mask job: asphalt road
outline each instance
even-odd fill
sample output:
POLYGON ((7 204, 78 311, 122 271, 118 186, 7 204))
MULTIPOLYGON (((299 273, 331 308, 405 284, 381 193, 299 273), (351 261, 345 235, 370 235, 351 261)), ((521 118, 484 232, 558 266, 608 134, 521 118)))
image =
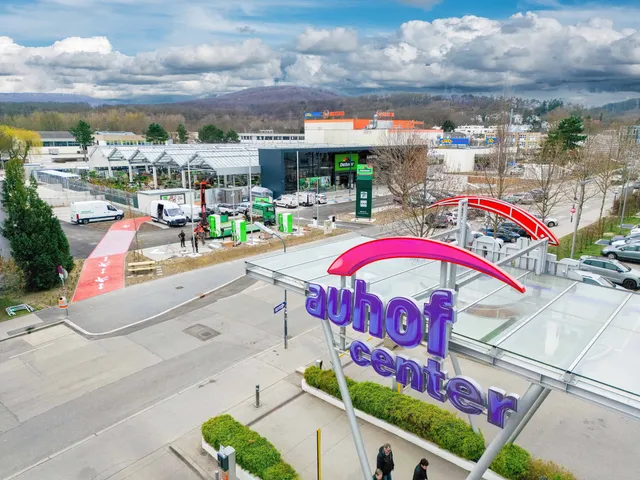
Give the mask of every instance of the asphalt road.
MULTIPOLYGON (((355 202, 347 202, 343 203, 322 205, 316 207, 300 207, 296 209, 281 209, 294 214, 294 224, 297 220, 298 211, 299 209, 301 222, 305 224, 311 223, 314 215, 318 214, 320 221, 324 221, 330 216, 335 215, 338 221, 337 223, 340 228, 357 231, 371 226, 365 223, 343 222, 339 220, 355 212, 355 202)), ((82 225, 74 225, 67 222, 61 221, 62 228, 68 239, 72 256, 76 258, 87 258, 100 241, 106 231, 82 225)), ((145 227, 138 234, 137 238, 142 248, 156 247, 178 242, 178 234, 181 229, 175 228, 145 227)), ((374 208, 392 204, 392 196, 374 198, 373 203, 374 208)), ((136 248, 134 241, 129 249, 136 248)))

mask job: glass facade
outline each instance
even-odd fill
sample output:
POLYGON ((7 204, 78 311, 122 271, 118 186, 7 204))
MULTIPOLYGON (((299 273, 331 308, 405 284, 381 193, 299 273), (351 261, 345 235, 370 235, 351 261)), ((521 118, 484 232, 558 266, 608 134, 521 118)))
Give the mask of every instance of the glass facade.
POLYGON ((299 158, 297 163, 296 150, 285 150, 283 154, 284 166, 284 193, 291 193, 298 190, 296 183, 298 177, 300 181, 300 189, 316 188, 316 184, 319 183, 318 191, 324 191, 329 190, 355 188, 355 178, 356 168, 354 164, 352 170, 335 172, 336 155, 352 154, 357 157, 359 163, 365 163, 369 152, 365 150, 359 152, 337 151, 302 150, 298 151, 299 158))

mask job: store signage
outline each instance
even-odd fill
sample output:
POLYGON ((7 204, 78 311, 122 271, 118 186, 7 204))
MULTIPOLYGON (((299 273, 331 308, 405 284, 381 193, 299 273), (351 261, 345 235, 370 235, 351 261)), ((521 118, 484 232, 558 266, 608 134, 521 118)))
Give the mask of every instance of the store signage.
POLYGON ((162 200, 172 202, 180 205, 185 204, 185 195, 183 194, 175 194, 173 195, 161 195, 160 198, 162 200))
POLYGON ((358 163, 356 173, 356 209, 355 213, 357 218, 371 218, 372 212, 372 202, 373 196, 372 192, 373 176, 373 168, 371 165, 359 164, 358 163))
POLYGON ((335 172, 346 172, 355 170, 356 165, 358 160, 358 154, 335 154, 335 172))
POLYGON ((357 177, 372 177, 373 173, 373 167, 370 165, 359 164, 356 171, 357 173, 357 177))
POLYGON ((323 117, 326 118, 340 117, 344 117, 345 116, 345 112, 343 111, 331 111, 325 110, 323 113, 323 117))
POLYGON ((323 116, 323 112, 306 112, 304 115, 305 120, 306 119, 313 118, 322 118, 323 116))
POLYGON ((394 118, 395 116, 394 112, 391 112, 377 111, 376 114, 379 118, 394 118))
MULTIPOLYGON (((471 416, 486 413, 488 422, 503 429, 509 411, 518 412, 519 396, 491 386, 485 393, 475 380, 465 376, 449 377, 444 367, 444 359, 449 355, 449 343, 452 327, 456 320, 453 290, 443 289, 433 291, 429 300, 421 306, 412 299, 397 296, 386 303, 380 296, 368 291, 368 284, 356 278, 353 289, 321 286, 317 284, 309 284, 305 310, 311 315, 340 327, 351 325, 355 331, 380 339, 388 337, 396 344, 406 349, 418 347, 425 339, 429 356, 425 363, 401 354, 395 354, 386 348, 372 348, 362 341, 353 341, 349 349, 352 360, 359 366, 372 368, 383 377, 395 377, 396 381, 441 402, 449 401, 458 410, 471 416)), ((346 275, 369 263, 390 258, 427 258, 452 261, 496 278, 523 292, 525 288, 496 266, 476 255, 458 247, 431 240, 396 237, 392 239, 381 239, 356 246, 339 257, 327 271, 331 274, 346 275)))
POLYGON ((496 137, 486 137, 486 139, 485 140, 487 145, 491 145, 496 143, 496 137))
POLYGON ((463 137, 455 137, 453 138, 444 138, 440 139, 440 144, 444 146, 453 145, 469 145, 469 138, 463 137))

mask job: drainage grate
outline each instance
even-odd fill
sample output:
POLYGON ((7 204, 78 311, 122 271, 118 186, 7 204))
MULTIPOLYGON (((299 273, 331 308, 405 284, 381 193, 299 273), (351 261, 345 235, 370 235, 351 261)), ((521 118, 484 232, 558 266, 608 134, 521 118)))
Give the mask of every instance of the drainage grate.
POLYGON ((199 324, 195 324, 183 330, 183 332, 193 336, 203 341, 205 341, 220 335, 220 332, 214 330, 204 325, 199 324))

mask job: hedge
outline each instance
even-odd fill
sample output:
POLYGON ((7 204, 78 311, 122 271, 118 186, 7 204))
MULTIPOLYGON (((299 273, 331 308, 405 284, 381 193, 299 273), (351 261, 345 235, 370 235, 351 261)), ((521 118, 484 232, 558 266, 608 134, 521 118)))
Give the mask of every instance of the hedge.
POLYGON ((221 445, 234 447, 236 454, 236 463, 245 470, 263 480, 298 480, 299 476, 291 466, 282 460, 280 453, 274 445, 254 431, 238 422, 229 415, 222 415, 210 419, 202 425, 202 431, 203 439, 217 451, 221 445))
MULTIPOLYGON (((373 382, 357 382, 347 378, 349 390, 353 405, 357 409, 427 440, 460 457, 477 462, 485 450, 485 442, 481 433, 475 433, 467 423, 454 414, 443 409, 403 394, 398 393, 389 388, 373 382)), ((573 474, 553 463, 534 458, 525 450, 516 445, 507 445, 501 450, 492 463, 491 469, 509 480, 538 480, 542 477, 552 480, 577 480, 573 474)), ((323 370, 315 366, 306 368, 304 376, 307 384, 337 398, 341 398, 335 374, 332 370, 323 370)))

